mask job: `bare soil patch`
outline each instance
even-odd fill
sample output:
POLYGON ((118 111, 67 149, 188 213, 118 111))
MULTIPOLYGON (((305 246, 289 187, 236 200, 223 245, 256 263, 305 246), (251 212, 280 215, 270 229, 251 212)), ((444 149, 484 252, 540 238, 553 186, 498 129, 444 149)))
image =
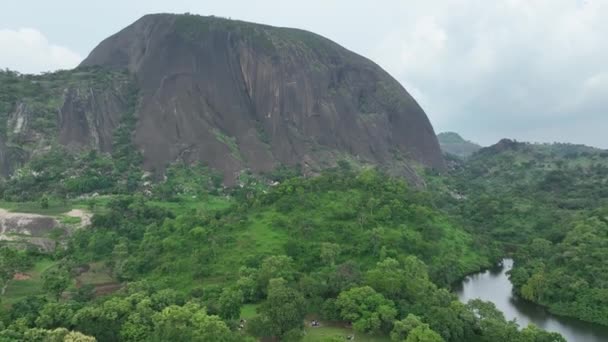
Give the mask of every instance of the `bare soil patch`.
POLYGON ((23 273, 17 273, 13 276, 13 280, 18 281, 28 280, 31 279, 31 276, 27 274, 23 273))

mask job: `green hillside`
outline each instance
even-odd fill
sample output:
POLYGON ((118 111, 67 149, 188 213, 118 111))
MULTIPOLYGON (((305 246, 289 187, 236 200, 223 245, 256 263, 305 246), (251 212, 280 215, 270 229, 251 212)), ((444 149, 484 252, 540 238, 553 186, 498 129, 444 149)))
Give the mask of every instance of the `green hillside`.
POLYGON ((552 312, 608 325, 606 310, 606 277, 607 273, 604 264, 608 232, 606 211, 608 207, 608 152, 584 146, 565 144, 533 144, 504 140, 493 146, 481 150, 454 172, 450 180, 453 191, 467 200, 461 200, 449 210, 462 219, 464 224, 475 228, 479 234, 489 234, 494 241, 502 243, 506 251, 514 253, 516 263, 511 277, 517 291, 524 298, 547 306, 552 312))

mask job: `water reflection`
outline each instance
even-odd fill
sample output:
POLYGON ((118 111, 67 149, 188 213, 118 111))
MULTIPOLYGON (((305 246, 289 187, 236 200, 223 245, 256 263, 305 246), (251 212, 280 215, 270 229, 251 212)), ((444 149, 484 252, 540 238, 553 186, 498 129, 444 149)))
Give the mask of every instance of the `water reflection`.
POLYGON ((600 325, 587 323, 574 319, 558 317, 551 314, 541 307, 512 295, 512 286, 506 273, 513 267, 513 259, 503 259, 502 264, 484 272, 472 275, 464 279, 455 290, 460 300, 464 302, 477 298, 494 303, 498 309, 502 311, 508 320, 515 319, 520 326, 524 327, 531 323, 543 329, 560 333, 570 342, 608 342, 608 328, 600 325))

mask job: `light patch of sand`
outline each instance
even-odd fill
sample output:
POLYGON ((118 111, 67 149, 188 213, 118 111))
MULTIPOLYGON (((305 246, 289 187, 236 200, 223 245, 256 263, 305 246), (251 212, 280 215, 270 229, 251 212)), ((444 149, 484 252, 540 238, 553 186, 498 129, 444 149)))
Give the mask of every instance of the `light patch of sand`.
POLYGON ((89 212, 81 209, 73 209, 64 215, 71 217, 77 217, 81 219, 80 226, 81 227, 85 227, 90 225, 91 224, 91 220, 93 215, 89 212))

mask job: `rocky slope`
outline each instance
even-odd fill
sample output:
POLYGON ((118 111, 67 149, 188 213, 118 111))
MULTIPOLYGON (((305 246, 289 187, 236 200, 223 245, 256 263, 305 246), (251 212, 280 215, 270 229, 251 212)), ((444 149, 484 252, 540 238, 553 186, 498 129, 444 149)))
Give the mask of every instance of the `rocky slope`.
POLYGON ((77 209, 72 210, 64 214, 63 217, 80 219, 80 223, 70 224, 65 224, 61 222, 61 217, 42 215, 30 213, 23 213, 13 212, 0 208, 0 246, 7 244, 20 247, 34 247, 47 252, 54 250, 57 241, 61 241, 75 229, 82 228, 89 226, 91 222, 92 214, 83 210, 77 209), (59 228, 60 231, 55 239, 51 238, 52 231, 59 228))
POLYGON ((50 74, 38 75, 22 75, 9 71, 0 71, 0 170, 3 176, 10 175, 35 156, 45 152, 58 143, 73 151, 93 149, 103 152, 111 152, 114 132, 118 126, 123 115, 133 109, 135 100, 134 93, 135 86, 131 76, 123 72, 112 72, 94 68, 81 68, 73 71, 62 71, 50 74))
POLYGON ((242 169, 248 168, 256 172, 268 171, 281 164, 291 165, 300 164, 310 171, 334 165, 337 159, 351 159, 363 163, 381 164, 401 173, 406 173, 402 160, 412 159, 428 166, 441 169, 444 165, 438 143, 430 123, 423 110, 399 83, 374 63, 320 36, 300 30, 279 28, 211 17, 184 15, 157 14, 146 16, 104 41, 82 62, 82 66, 103 66, 119 70, 127 69, 136 76, 140 90, 141 101, 137 112, 138 122, 134 138, 136 144, 143 152, 146 169, 161 169, 172 160, 202 161, 223 172, 225 177, 232 178, 242 169))

